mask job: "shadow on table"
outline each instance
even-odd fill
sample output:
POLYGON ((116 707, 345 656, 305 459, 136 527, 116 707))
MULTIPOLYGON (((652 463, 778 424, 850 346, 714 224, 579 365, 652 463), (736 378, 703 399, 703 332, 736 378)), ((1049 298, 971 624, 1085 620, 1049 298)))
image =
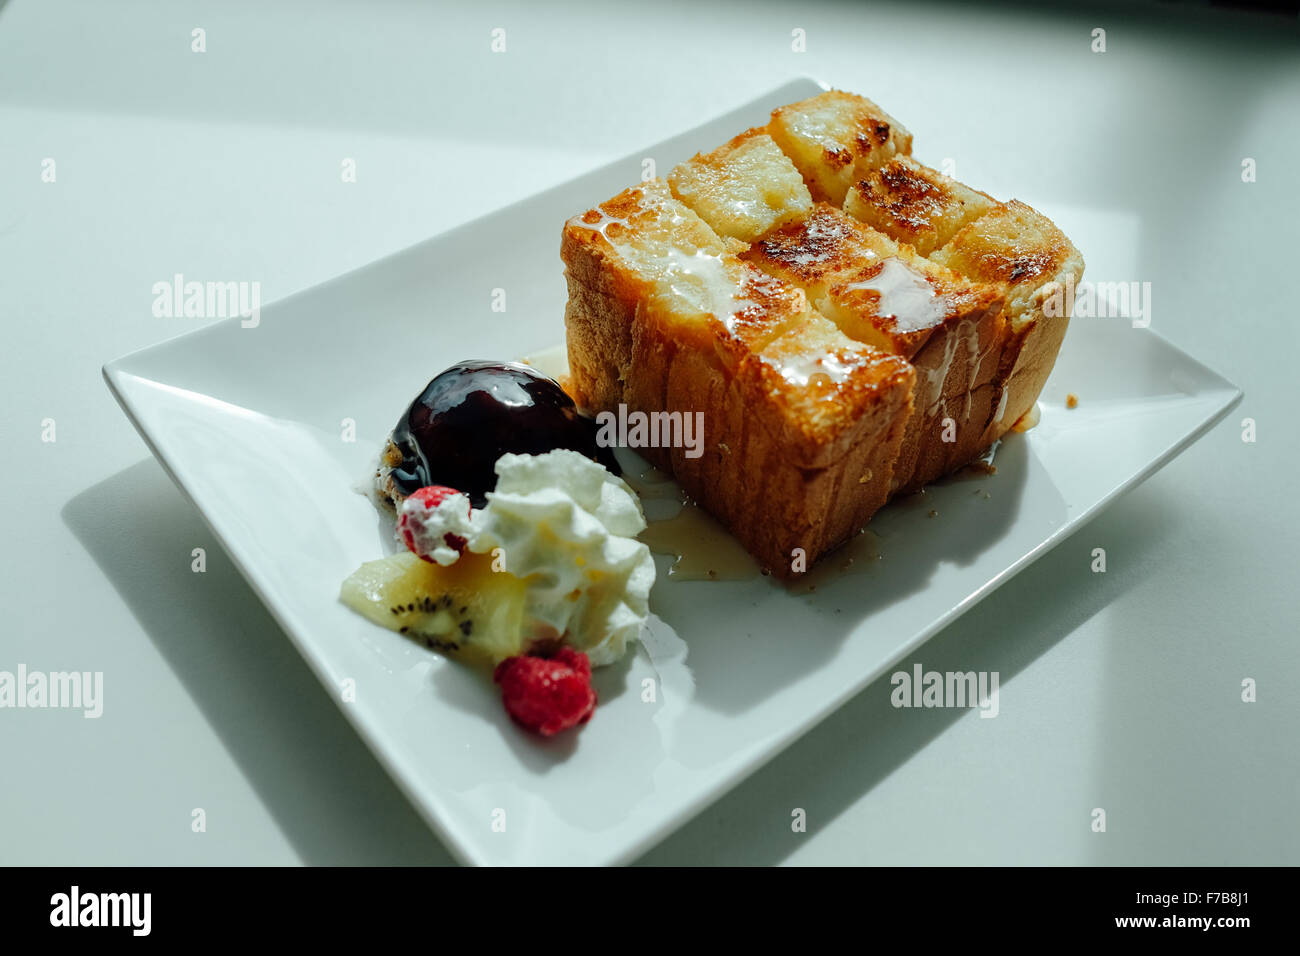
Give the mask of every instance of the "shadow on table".
POLYGON ((306 864, 446 864, 455 862, 369 752, 191 506, 154 460, 145 460, 80 493, 63 508, 61 516, 107 576, 218 735, 302 859, 306 864), (191 551, 198 546, 206 550, 206 573, 193 573, 191 551))
MULTIPOLYGON (((640 865, 774 865, 786 860, 820 826, 833 820, 905 764, 958 720, 973 717, 966 709, 895 709, 890 702, 890 674, 884 675, 751 777, 636 861, 640 865), (808 834, 791 832, 791 811, 798 806, 807 812, 808 834)), ((1091 574, 1088 569, 1097 536, 1078 533, 1030 566, 902 661, 892 670, 908 670, 918 661, 929 671, 999 671, 1002 710, 1013 705, 1012 678, 1131 587, 1139 570, 1164 530, 1185 517, 1175 504, 1148 489, 1117 503, 1106 519, 1109 528, 1122 528, 1124 567, 1111 569, 1120 573, 1091 574), (1081 583, 1067 601, 1060 596, 1063 579, 1081 583)), ((842 864, 872 863, 872 847, 842 847, 831 862, 842 864)), ((951 800, 964 800, 961 781, 952 781, 951 800)))

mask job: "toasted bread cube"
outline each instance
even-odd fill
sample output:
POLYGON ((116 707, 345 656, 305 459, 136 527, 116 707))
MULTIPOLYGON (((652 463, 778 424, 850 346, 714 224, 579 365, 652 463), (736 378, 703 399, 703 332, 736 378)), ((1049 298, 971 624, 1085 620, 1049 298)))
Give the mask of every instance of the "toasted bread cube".
POLYGON ((871 171, 849 189, 844 204, 844 211, 899 241, 908 243, 922 255, 927 255, 948 242, 959 229, 991 210, 996 204, 992 198, 917 162, 908 156, 897 156, 883 167, 871 171))
MULTIPOLYGON (((822 467, 843 450, 841 433, 853 431, 853 413, 870 401, 869 391, 882 355, 877 350, 846 338, 831 321, 814 311, 804 291, 745 262, 694 213, 671 195, 661 179, 631 189, 566 224, 562 252, 570 278, 580 293, 594 290, 635 305, 642 326, 681 345, 702 349, 735 369, 747 358, 757 358, 776 376, 767 375, 759 402, 774 402, 774 414, 791 438, 790 455, 804 467, 822 467), (806 340, 804 360, 814 364, 820 357, 846 373, 813 383, 821 388, 816 402, 809 403, 808 382, 788 370, 794 366, 790 342, 806 340), (843 349, 867 356, 859 363, 837 356, 843 349), (773 358, 765 350, 778 339, 783 342, 773 358)), ((571 372, 595 379, 581 367, 591 361, 606 360, 612 354, 575 354, 570 340, 571 372)), ((892 372, 906 368, 906 362, 885 363, 892 372)), ((626 380, 628 370, 619 368, 616 376, 626 380)))
POLYGON ((1006 299, 1007 331, 998 378, 999 391, 988 433, 990 441, 1003 433, 1032 408, 1053 367, 1068 326, 1069 314, 1053 306, 1062 301, 1062 286, 1078 284, 1085 266, 1077 249, 1053 222, 1027 205, 1014 200, 1000 205, 957 232, 931 259, 977 281, 1000 287, 1006 299))
POLYGON ((721 236, 751 242, 780 225, 800 217, 810 208, 812 200, 799 172, 763 129, 757 127, 739 135, 723 146, 707 154, 699 154, 674 168, 668 175, 668 181, 675 197, 687 204, 721 236))
POLYGON ((602 256, 613 253, 623 268, 604 270, 595 279, 619 285, 619 294, 639 295, 666 320, 686 322, 698 330, 698 318, 714 313, 730 315, 734 310, 744 269, 729 256, 733 249, 743 247, 720 238, 698 215, 673 197, 665 181, 656 179, 622 193, 593 210, 569 220, 565 228, 566 241, 593 246, 602 256))
POLYGON ((1008 312, 1019 325, 1034 318, 1033 307, 1043 285, 1050 282, 1064 282, 1069 275, 1077 282, 1083 271, 1082 257, 1061 230, 1047 218, 1026 204, 1013 200, 996 206, 987 213, 958 231, 949 242, 931 256, 935 262, 976 281, 999 285, 1006 290, 1008 312))
POLYGON ((906 356, 918 373, 913 396, 913 407, 895 467, 892 489, 906 492, 916 490, 970 459, 989 443, 982 439, 991 414, 987 405, 974 401, 976 395, 994 383, 1001 365, 1006 337, 1001 298, 992 288, 974 286, 955 276, 944 277, 924 259, 904 255, 888 257, 841 284, 831 285, 826 295, 815 300, 818 307, 850 336, 875 342, 906 356), (955 449, 973 450, 965 460, 954 459, 955 449))
POLYGON ((741 258, 804 288, 816 307, 851 338, 872 344, 911 361, 917 372, 912 415, 908 422, 893 479, 896 488, 912 489, 943 474, 950 462, 947 447, 940 453, 931 445, 977 446, 989 419, 986 405, 976 406, 971 394, 991 384, 998 370, 1003 340, 1002 300, 995 289, 970 283, 827 204, 818 203, 806 221, 782 227, 741 254, 741 258), (944 418, 956 424, 955 436, 944 442, 941 435, 944 418))
POLYGON ((898 154, 910 155, 912 139, 911 133, 877 105, 864 97, 839 91, 830 91, 774 111, 767 130, 779 147, 793 162, 812 191, 814 199, 841 205, 850 186, 898 154))
POLYGON ((818 203, 806 220, 783 227, 741 253, 741 258, 804 289, 816 307, 850 336, 911 359, 937 329, 986 312, 1001 303, 993 288, 981 288, 916 254, 910 249, 827 204, 818 203))
POLYGON ((819 202, 814 205, 806 218, 784 226, 749 246, 740 256, 763 270, 802 287, 813 297, 824 295, 831 285, 885 258, 900 254, 900 246, 890 238, 862 224, 827 203, 819 202))
MULTIPOLYGON (((645 449, 640 453, 673 474, 686 492, 718 519, 768 569, 783 579, 798 576, 797 548, 810 566, 821 554, 854 536, 887 500, 907 418, 911 410, 911 385, 915 373, 897 358, 843 338, 830 323, 813 319, 815 337, 826 335, 821 353, 809 357, 807 330, 792 330, 772 343, 763 355, 745 354, 734 364, 719 364, 717 357, 700 348, 673 348, 664 401, 669 409, 701 410, 705 415, 705 453, 692 460, 676 449, 645 449), (821 467, 807 467, 794 458, 799 442, 792 429, 803 426, 815 443, 830 431, 853 436, 836 444, 838 453, 821 467), (789 397, 797 403, 778 418, 772 411, 789 397)), ((671 347, 649 335, 638 339, 630 385, 650 368, 644 361, 671 347)))
POLYGON ((889 390, 905 379, 910 384, 914 377, 907 363, 880 349, 848 338, 833 323, 805 304, 805 310, 798 320, 784 325, 777 334, 754 353, 763 365, 765 386, 782 394, 782 401, 794 414, 799 430, 820 444, 844 428, 843 416, 846 409, 861 410, 880 401, 875 394, 882 386, 889 390), (776 377, 767 376, 769 369, 776 377))
POLYGON ((638 449, 655 463, 670 469, 686 492, 697 499, 776 575, 792 575, 791 550, 803 548, 808 561, 854 534, 886 500, 911 401, 915 372, 903 359, 844 336, 834 324, 813 309, 803 291, 744 262, 701 219, 669 194, 666 184, 656 181, 633 188, 566 224, 561 242, 569 290, 566 323, 572 382, 579 402, 591 411, 615 410, 620 403, 635 411, 699 412, 705 415, 703 453, 693 458, 682 448, 638 449))

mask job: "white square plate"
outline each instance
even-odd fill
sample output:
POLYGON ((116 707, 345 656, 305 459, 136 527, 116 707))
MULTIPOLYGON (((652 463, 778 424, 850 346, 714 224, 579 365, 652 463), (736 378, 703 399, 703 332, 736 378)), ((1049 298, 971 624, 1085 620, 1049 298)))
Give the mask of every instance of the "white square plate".
MULTIPOLYGON (((515 729, 503 713, 496 690, 477 675, 364 620, 337 602, 340 581, 361 563, 384 553, 387 532, 372 505, 354 490, 405 407, 431 376, 461 358, 514 358, 562 341, 565 292, 558 252, 561 223, 638 180, 647 155, 662 169, 766 120, 769 110, 822 90, 813 80, 798 80, 690 132, 272 306, 252 329, 233 319, 122 358, 105 367, 105 377, 122 406, 370 747, 453 852, 474 863, 610 863, 630 860, 740 780, 988 593, 1185 448, 1241 398, 1236 388, 1148 331, 1134 330, 1128 320, 1075 319, 1041 403, 1041 424, 1002 443, 995 476, 943 484, 882 511, 872 524, 882 557, 824 577, 815 592, 790 592, 766 577, 737 583, 667 580, 662 559, 645 646, 624 663, 597 673, 601 707, 581 732, 543 743, 515 729), (491 312, 492 289, 506 289, 508 312, 491 312), (657 677, 657 699, 643 703, 642 681, 657 677), (1076 410, 1064 408, 1066 389, 1083 396, 1076 410), (344 419, 355 421, 356 441, 344 441, 344 419), (344 685, 355 687, 355 701, 343 702, 344 685)), ((1107 218, 1043 203, 1084 251, 1124 244, 1107 218)))

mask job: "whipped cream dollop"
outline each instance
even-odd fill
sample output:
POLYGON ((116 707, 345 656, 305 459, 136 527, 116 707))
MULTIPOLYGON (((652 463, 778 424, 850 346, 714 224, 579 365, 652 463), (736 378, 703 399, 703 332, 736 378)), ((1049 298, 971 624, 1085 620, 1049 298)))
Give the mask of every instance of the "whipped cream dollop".
POLYGON ((450 496, 431 510, 407 498, 401 510, 419 521, 417 541, 429 549, 422 552, 445 568, 461 556, 449 543, 463 540, 468 551, 492 555, 494 571, 505 571, 525 582, 524 631, 520 636, 521 647, 547 635, 587 654, 593 667, 617 661, 637 638, 649 613, 648 600, 656 569, 648 547, 635 538, 646 526, 638 499, 627 483, 579 452, 559 449, 538 455, 504 454, 496 463, 497 484, 483 508, 469 511, 464 496, 450 496))

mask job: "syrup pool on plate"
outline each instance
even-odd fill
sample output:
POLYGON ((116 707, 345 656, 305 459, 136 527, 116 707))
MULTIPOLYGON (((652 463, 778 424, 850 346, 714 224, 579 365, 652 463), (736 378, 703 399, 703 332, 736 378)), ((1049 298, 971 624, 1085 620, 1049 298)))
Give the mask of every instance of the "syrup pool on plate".
POLYGON ((641 498, 648 527, 638 536, 654 553, 670 555, 674 560, 667 574, 670 580, 744 580, 757 577, 761 571, 754 559, 715 519, 685 497, 678 485, 666 474, 639 457, 628 454, 621 462, 624 466, 623 478, 641 498))
POLYGON ((693 503, 683 503, 677 514, 672 517, 650 522, 639 537, 653 552, 670 555, 676 558, 667 573, 670 580, 746 580, 759 576, 760 569, 752 556, 713 518, 693 503))

